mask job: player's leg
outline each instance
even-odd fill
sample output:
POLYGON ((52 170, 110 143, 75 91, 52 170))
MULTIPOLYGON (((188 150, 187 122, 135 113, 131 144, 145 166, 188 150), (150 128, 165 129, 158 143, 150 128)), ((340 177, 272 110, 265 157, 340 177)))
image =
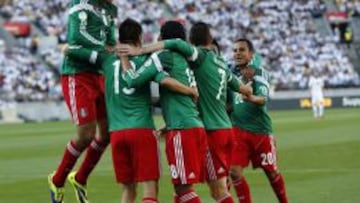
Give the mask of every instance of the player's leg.
POLYGON ((250 188, 243 173, 244 168, 242 166, 238 165, 232 165, 230 171, 230 175, 232 180, 232 184, 235 190, 238 200, 239 203, 251 203, 252 201, 251 202, 250 188))
POLYGON ((312 95, 311 100, 313 115, 314 118, 318 118, 318 108, 316 98, 314 95, 312 95))
MULTIPOLYGON (((77 160, 80 155, 86 148, 94 137, 96 130, 95 106, 94 103, 88 102, 92 100, 92 95, 89 91, 89 88, 86 87, 86 79, 84 82, 84 78, 78 75, 70 75, 68 76, 62 76, 62 87, 65 101, 71 113, 74 122, 77 126, 77 136, 68 143, 66 147, 61 161, 57 169, 54 173, 50 175, 49 179, 49 183, 51 188, 63 188, 66 178, 74 166, 77 160)), ((63 202, 61 201, 57 201, 53 199, 54 202, 63 202)), ((55 190, 51 190, 52 194, 55 190)))
POLYGON ((121 203, 125 203, 134 202, 136 195, 136 183, 134 177, 134 169, 132 159, 132 155, 129 144, 132 140, 131 135, 127 130, 120 130, 111 132, 110 137, 111 148, 112 158, 115 174, 116 182, 119 183, 122 189, 121 199, 121 203))
POLYGON ((280 203, 287 203, 288 201, 286 193, 285 185, 284 180, 281 174, 279 173, 277 165, 277 160, 275 140, 272 135, 252 135, 254 139, 253 140, 253 144, 258 143, 258 147, 256 150, 253 162, 253 167, 261 167, 264 171, 270 183, 272 188, 276 195, 280 203))
POLYGON ((137 193, 136 192, 137 184, 133 182, 131 183, 121 184, 122 186, 122 192, 121 199, 120 203, 134 203, 136 198, 137 193))
POLYGON ((251 203, 251 199, 250 190, 249 186, 243 173, 245 167, 247 167, 250 161, 251 148, 248 144, 247 140, 249 135, 246 131, 240 129, 235 127, 233 130, 234 141, 232 155, 231 165, 230 172, 230 176, 232 180, 232 184, 234 188, 239 202, 242 203, 251 203))
POLYGON ((283 177, 279 171, 275 170, 265 170, 264 168, 264 171, 270 183, 273 190, 277 197, 280 203, 288 203, 288 201, 286 193, 285 183, 283 177))
POLYGON ((157 200, 158 192, 158 181, 154 181, 156 180, 152 181, 148 181, 142 182, 143 186, 143 194, 142 203, 158 203, 158 198, 157 200))
POLYGON ((76 174, 75 178, 77 182, 83 185, 87 185, 87 180, 90 174, 93 170, 99 161, 109 142, 109 138, 108 127, 106 117, 106 112, 105 105, 104 96, 100 90, 98 96, 95 103, 96 105, 96 117, 97 121, 98 133, 91 142, 87 149, 86 155, 79 169, 76 174))
POLYGON ((325 102, 323 97, 320 98, 319 107, 319 116, 321 119, 324 115, 324 107, 325 103, 324 105, 325 102))
POLYGON ((131 134, 132 162, 134 170, 134 178, 137 183, 141 183, 143 187, 142 203, 157 203, 158 191, 158 181, 160 177, 160 154, 158 138, 154 130, 145 128, 143 129, 134 129, 128 130, 131 134))
POLYGON ((207 131, 207 138, 208 142, 209 150, 206 157, 207 178, 207 182, 211 192, 211 197, 219 203, 233 203, 234 201, 231 196, 228 190, 227 185, 227 178, 229 174, 230 162, 232 150, 233 135, 231 129, 223 129, 221 130, 217 130, 207 131))
POLYGON ((171 130, 167 132, 166 137, 166 152, 168 163, 170 166, 170 171, 175 192, 176 193, 175 202, 186 203, 200 203, 201 201, 199 197, 196 193, 193 188, 193 184, 203 181, 205 173, 205 155, 207 148, 206 134, 203 128, 192 128, 194 129, 178 130, 171 130))

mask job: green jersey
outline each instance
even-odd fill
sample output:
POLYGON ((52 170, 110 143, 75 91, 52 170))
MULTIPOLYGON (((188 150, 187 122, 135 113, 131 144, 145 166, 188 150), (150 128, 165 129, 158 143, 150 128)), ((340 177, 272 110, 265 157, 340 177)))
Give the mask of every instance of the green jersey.
MULTIPOLYGON (((165 87, 160 87, 160 101, 165 122, 167 130, 178 129, 185 129, 197 127, 204 127, 200 119, 198 111, 195 104, 192 100, 192 98, 186 95, 172 91, 165 87)), ((187 62, 181 54, 177 53, 166 50, 158 53, 159 59, 159 64, 161 64, 162 69, 166 74, 175 79, 179 82, 187 86, 195 85, 195 82, 192 71, 191 71, 187 62)), ((145 71, 140 70, 135 73, 136 77, 130 77, 131 73, 127 73, 127 77, 129 84, 136 82, 139 86, 140 84, 138 81, 145 81, 147 75, 156 75, 160 70, 157 71, 149 69, 143 70, 145 71)), ((134 84, 130 85, 134 87, 134 84)))
MULTIPOLYGON (((115 24, 114 20, 117 15, 117 9, 115 5, 102 0, 72 0, 68 13, 68 42, 70 49, 86 48, 99 51, 104 49, 105 45, 109 45, 111 46, 116 45, 115 28, 115 24)), ((74 74, 80 72, 92 72, 99 73, 99 68, 90 63, 75 60, 69 57, 65 57, 62 68, 62 74, 74 74)))
POLYGON ((267 107, 267 103, 269 96, 269 82, 263 77, 255 74, 252 86, 254 95, 261 96, 266 99, 266 105, 259 105, 242 99, 242 96, 234 91, 232 101, 233 111, 231 114, 231 118, 234 126, 244 129, 253 133, 258 134, 270 135, 272 132, 272 124, 271 119, 268 113, 267 107))
POLYGON ((227 95, 226 92, 228 87, 235 91, 239 91, 240 84, 236 77, 232 74, 223 58, 219 56, 212 51, 201 48, 197 48, 181 40, 165 40, 165 48, 177 51, 187 57, 193 70, 200 96, 199 101, 199 107, 200 115, 207 130, 224 129, 232 127, 230 118, 228 116, 226 110, 226 99, 227 95))
POLYGON ((103 52, 98 52, 83 48, 75 50, 71 49, 67 54, 69 57, 74 58, 80 61, 92 60, 96 65, 102 68, 105 78, 105 98, 107 114, 110 132, 119 130, 135 128, 154 128, 154 124, 152 116, 150 81, 153 80, 160 83, 165 77, 165 73, 157 71, 160 69, 157 56, 156 54, 139 56, 130 58, 130 63, 132 68, 123 75, 122 73, 121 62, 116 55, 110 54, 103 52), (138 86, 135 88, 129 88, 127 81, 136 76, 136 72, 144 73, 144 79, 140 80, 132 81, 131 85, 138 86), (157 73, 155 74, 146 74, 144 70, 150 70, 157 73), (97 57, 94 59, 94 52, 97 57))

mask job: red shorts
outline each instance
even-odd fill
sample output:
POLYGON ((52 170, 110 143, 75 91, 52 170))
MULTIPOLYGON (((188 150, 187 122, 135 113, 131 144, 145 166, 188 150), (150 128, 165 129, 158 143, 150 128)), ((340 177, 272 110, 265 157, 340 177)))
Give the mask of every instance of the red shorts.
POLYGON ((167 157, 173 184, 176 185, 192 184, 204 181, 205 171, 205 157, 207 149, 206 131, 202 128, 190 128, 192 129, 174 130, 169 130, 166 134, 166 153, 167 157))
POLYGON ((65 75, 61 76, 61 80, 64 99, 71 113, 73 121, 76 125, 81 125, 89 123, 98 120, 105 119, 106 117, 105 101, 104 96, 104 76, 97 74, 84 72, 72 75, 65 75))
POLYGON ((228 176, 229 168, 231 163, 231 159, 233 139, 233 133, 232 129, 221 129, 217 130, 206 130, 209 149, 206 158, 206 163, 207 173, 206 175, 207 181, 211 181, 220 179, 220 178, 228 176))
POLYGON ((277 162, 275 140, 272 135, 266 135, 254 134, 248 131, 235 127, 233 128, 234 134, 234 143, 232 157, 232 165, 238 165, 244 167, 248 166, 251 159, 253 167, 256 168, 260 167, 267 171, 277 171, 277 162))
POLYGON ((118 183, 126 183, 141 182, 153 180, 158 180, 160 176, 160 160, 159 145, 158 140, 153 129, 148 129, 145 128, 141 129, 130 129, 122 130, 111 132, 110 136, 110 140, 112 149, 112 155, 113 163, 115 171, 116 179, 118 183))

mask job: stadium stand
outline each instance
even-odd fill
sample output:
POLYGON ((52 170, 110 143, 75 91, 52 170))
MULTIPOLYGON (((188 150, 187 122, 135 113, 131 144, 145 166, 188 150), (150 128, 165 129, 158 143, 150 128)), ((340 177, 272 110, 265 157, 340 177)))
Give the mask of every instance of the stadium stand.
MULTIPOLYGON (((119 9, 119 22, 129 16, 143 23, 145 43, 155 41, 159 26, 166 20, 171 18, 181 20, 188 26, 195 21, 202 20, 212 25, 213 31, 221 46, 226 58, 231 59, 231 53, 232 41, 240 37, 247 37, 253 40, 256 48, 264 57, 265 66, 270 71, 276 90, 293 89, 306 89, 308 75, 314 71, 323 74, 326 78, 326 87, 345 87, 360 86, 359 76, 341 44, 337 33, 324 37, 317 30, 313 19, 314 15, 324 15, 327 5, 320 0, 312 0, 308 1, 298 0, 285 1, 269 0, 223 0, 219 1, 203 0, 188 0, 184 1, 168 0, 163 1, 131 0, 127 1, 113 0, 119 9)), ((43 49, 39 50, 37 46, 38 36, 31 35, 26 38, 22 38, 22 46, 13 46, 9 48, 0 48, 0 91, 7 92, 6 96, 19 101, 35 101, 51 99, 62 99, 58 77, 62 59, 59 49, 43 49)), ((43 36, 55 36, 60 44, 66 42, 66 6, 70 1, 55 0, 51 1, 41 0, 25 0, 15 1, 7 0, 0 10, 0 15, 3 20, 13 22, 29 22, 43 32, 43 36)), ((337 8, 358 12, 360 8, 360 1, 336 1, 337 8)))

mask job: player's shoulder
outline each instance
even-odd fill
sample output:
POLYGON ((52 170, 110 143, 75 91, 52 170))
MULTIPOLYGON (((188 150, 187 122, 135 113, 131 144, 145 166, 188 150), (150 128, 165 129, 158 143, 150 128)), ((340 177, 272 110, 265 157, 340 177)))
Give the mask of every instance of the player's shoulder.
POLYGON ((268 80, 264 77, 257 75, 255 75, 253 79, 256 87, 259 87, 264 86, 269 89, 270 89, 270 84, 268 80))

